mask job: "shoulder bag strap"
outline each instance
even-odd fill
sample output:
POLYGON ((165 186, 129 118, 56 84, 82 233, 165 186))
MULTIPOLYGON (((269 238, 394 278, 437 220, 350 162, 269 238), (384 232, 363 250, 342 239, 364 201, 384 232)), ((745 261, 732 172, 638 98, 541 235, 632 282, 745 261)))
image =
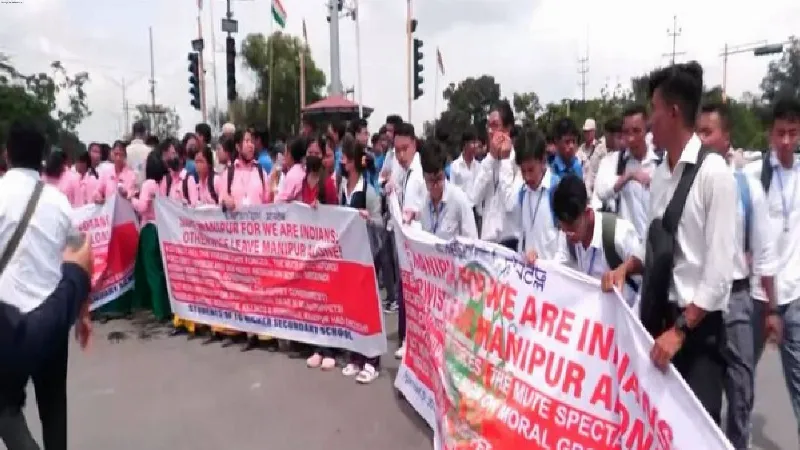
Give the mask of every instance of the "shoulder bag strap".
POLYGON ((0 257, 0 274, 2 274, 16 251, 17 248, 28 227, 29 223, 39 201, 43 190, 44 184, 41 180, 38 180, 35 186, 22 217, 2 254, 0 257))
POLYGON ((768 193, 773 175, 773 168, 771 162, 771 154, 770 150, 766 150, 764 154, 762 160, 762 168, 760 176, 760 180, 765 192, 768 193))
POLYGON ((601 213, 602 245, 607 264, 611 270, 616 269, 623 262, 616 249, 614 238, 616 229, 617 219, 616 215, 609 213, 601 213))
POLYGON ((681 177, 662 218, 665 231, 674 236, 677 230, 678 226, 688 195, 698 171, 709 151, 707 148, 701 148, 698 154, 696 163, 686 164, 683 169, 681 177))

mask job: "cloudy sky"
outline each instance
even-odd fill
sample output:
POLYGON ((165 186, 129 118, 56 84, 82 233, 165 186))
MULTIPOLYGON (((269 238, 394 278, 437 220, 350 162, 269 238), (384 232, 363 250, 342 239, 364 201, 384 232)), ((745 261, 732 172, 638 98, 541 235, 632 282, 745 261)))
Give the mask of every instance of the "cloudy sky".
MULTIPOLYGON (((414 0, 419 36, 425 41, 426 95, 413 105, 413 122, 419 125, 444 107, 442 100, 434 101, 435 47, 441 48, 446 72, 439 82, 440 88, 469 76, 491 74, 500 82, 504 95, 533 90, 545 101, 580 95, 577 59, 588 50, 589 60, 587 96, 597 95, 604 85, 627 84, 629 78, 670 60, 662 55, 672 50, 672 39, 667 35, 676 14, 682 34, 676 41, 680 59, 698 59, 706 70, 706 85, 722 83, 722 58, 718 55, 726 42, 731 46, 764 40, 771 43, 785 41, 800 22, 800 3, 796 0, 727 1, 721 0, 671 0, 667 2, 566 0, 414 0)), ((149 101, 149 55, 148 26, 153 28, 158 103, 177 107, 185 128, 200 120, 200 114, 189 106, 186 55, 197 32, 197 0, 18 0, 17 4, 0 3, 0 52, 10 55, 22 71, 43 70, 51 60, 61 59, 70 71, 89 70, 92 78, 88 91, 92 116, 78 128, 83 140, 113 140, 121 134, 122 122, 121 78, 127 79, 129 104, 149 101)), ((388 113, 406 113, 404 26, 405 2, 401 0, 360 0, 363 101, 375 109, 371 126, 375 129, 388 113)), ((327 13, 322 0, 282 0, 288 13, 287 32, 300 35, 302 19, 307 21, 310 45, 316 62, 328 75, 330 64, 327 13)), ((728 75, 729 94, 738 96, 747 91, 756 91, 771 57, 756 58, 748 53, 730 56, 728 75)), ((270 33, 270 0, 232 0, 233 8, 240 30, 237 41, 250 32, 270 33)), ((344 20, 341 29, 342 76, 345 86, 355 86, 357 79, 355 26, 351 20, 344 20)), ((216 28, 225 9, 225 0, 204 0, 203 26, 208 45, 212 22, 216 28)), ((224 52, 216 54, 220 105, 225 103, 224 52)), ((252 75, 239 70, 240 93, 253 89, 252 75)), ((216 32, 216 49, 224 51, 224 33, 216 32)), ((213 84, 209 75, 209 106, 214 104, 213 84)))

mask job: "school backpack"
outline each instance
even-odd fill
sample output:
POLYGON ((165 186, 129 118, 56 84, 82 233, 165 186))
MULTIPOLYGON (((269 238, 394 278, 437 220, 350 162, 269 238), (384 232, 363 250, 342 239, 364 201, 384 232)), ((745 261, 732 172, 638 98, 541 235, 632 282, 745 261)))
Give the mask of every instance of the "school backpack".
MULTIPOLYGON (((231 195, 231 190, 234 177, 235 165, 231 164, 228 168, 227 173, 227 191, 228 195, 231 195)), ((263 169, 259 166, 257 166, 258 170, 258 174, 262 185, 262 192, 265 188, 265 182, 264 173, 263 169)))

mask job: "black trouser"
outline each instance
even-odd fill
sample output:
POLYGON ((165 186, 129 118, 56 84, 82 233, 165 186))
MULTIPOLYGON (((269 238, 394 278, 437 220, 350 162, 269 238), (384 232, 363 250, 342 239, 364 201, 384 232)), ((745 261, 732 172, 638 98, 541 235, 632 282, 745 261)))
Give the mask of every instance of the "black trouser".
POLYGON ((18 409, 6 409, 0 413, 0 440, 2 440, 8 450, 39 450, 40 448, 34 439, 27 425, 26 420, 22 411, 18 409))
MULTIPOLYGON (((703 319, 687 336, 681 348, 674 357, 672 362, 685 381, 716 424, 721 425, 721 415, 724 380, 727 367, 726 358, 726 331, 723 313, 719 311, 707 313, 703 319)), ((682 313, 682 310, 673 307, 674 317, 682 313)), ((673 319, 669 324, 669 328, 675 323, 673 319)))
POLYGON ((32 379, 35 391, 38 411, 42 426, 44 450, 67 450, 67 383, 68 349, 68 334, 64 336, 63 343, 59 344, 37 372, 33 372, 32 379))
POLYGON ((10 450, 25 450, 39 448, 35 443, 26 438, 27 428, 22 410, 25 398, 25 387, 30 376, 35 376, 34 382, 44 434, 45 450, 66 449, 66 362, 69 331, 76 319, 82 302, 89 297, 90 281, 89 276, 75 264, 63 264, 62 269, 62 279, 55 291, 37 308, 25 314, 13 306, 0 302, 0 438, 10 450))

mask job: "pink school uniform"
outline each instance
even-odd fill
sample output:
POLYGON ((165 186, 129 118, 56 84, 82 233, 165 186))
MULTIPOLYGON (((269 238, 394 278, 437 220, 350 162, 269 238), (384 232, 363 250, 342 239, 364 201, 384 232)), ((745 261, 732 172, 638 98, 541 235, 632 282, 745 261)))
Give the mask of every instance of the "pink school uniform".
POLYGON ((113 195, 118 189, 120 184, 127 194, 128 198, 132 196, 136 187, 136 172, 126 166, 119 172, 115 169, 101 173, 99 182, 101 190, 100 194, 106 199, 113 195))
POLYGON ((87 172, 83 175, 76 173, 74 173, 76 181, 76 191, 74 197, 73 207, 77 208, 93 202, 98 189, 100 188, 99 179, 87 172))
POLYGON ((254 162, 246 163, 238 159, 234 163, 232 170, 230 167, 217 178, 215 187, 220 198, 223 194, 228 194, 228 179, 229 175, 228 171, 234 170, 230 193, 238 207, 242 206, 266 204, 270 202, 269 181, 269 176, 254 162), (257 171, 261 171, 263 176, 263 185, 262 178, 257 171))
POLYGON ((212 181, 217 198, 217 200, 215 200, 210 191, 208 177, 201 179, 197 182, 198 200, 198 205, 217 205, 221 194, 217 187, 219 184, 219 176, 212 174, 208 175, 212 177, 212 181))
POLYGON ((166 196, 182 203, 188 203, 189 205, 193 205, 197 204, 198 198, 198 192, 196 183, 194 177, 185 175, 184 171, 177 173, 170 171, 161 181, 159 188, 160 194, 166 196), (187 188, 188 200, 184 195, 183 182, 184 178, 187 178, 187 188), (169 191, 167 193, 168 177, 171 177, 171 182, 169 187, 169 191))
POLYGON ((143 182, 138 198, 133 198, 132 203, 134 208, 141 216, 142 225, 155 222, 154 203, 154 197, 158 194, 160 189, 158 184, 155 180, 149 179, 143 182))
POLYGON ((305 170, 302 164, 297 163, 293 165, 287 172, 280 190, 276 197, 276 202, 285 203, 295 201, 299 201, 305 179, 305 170))

